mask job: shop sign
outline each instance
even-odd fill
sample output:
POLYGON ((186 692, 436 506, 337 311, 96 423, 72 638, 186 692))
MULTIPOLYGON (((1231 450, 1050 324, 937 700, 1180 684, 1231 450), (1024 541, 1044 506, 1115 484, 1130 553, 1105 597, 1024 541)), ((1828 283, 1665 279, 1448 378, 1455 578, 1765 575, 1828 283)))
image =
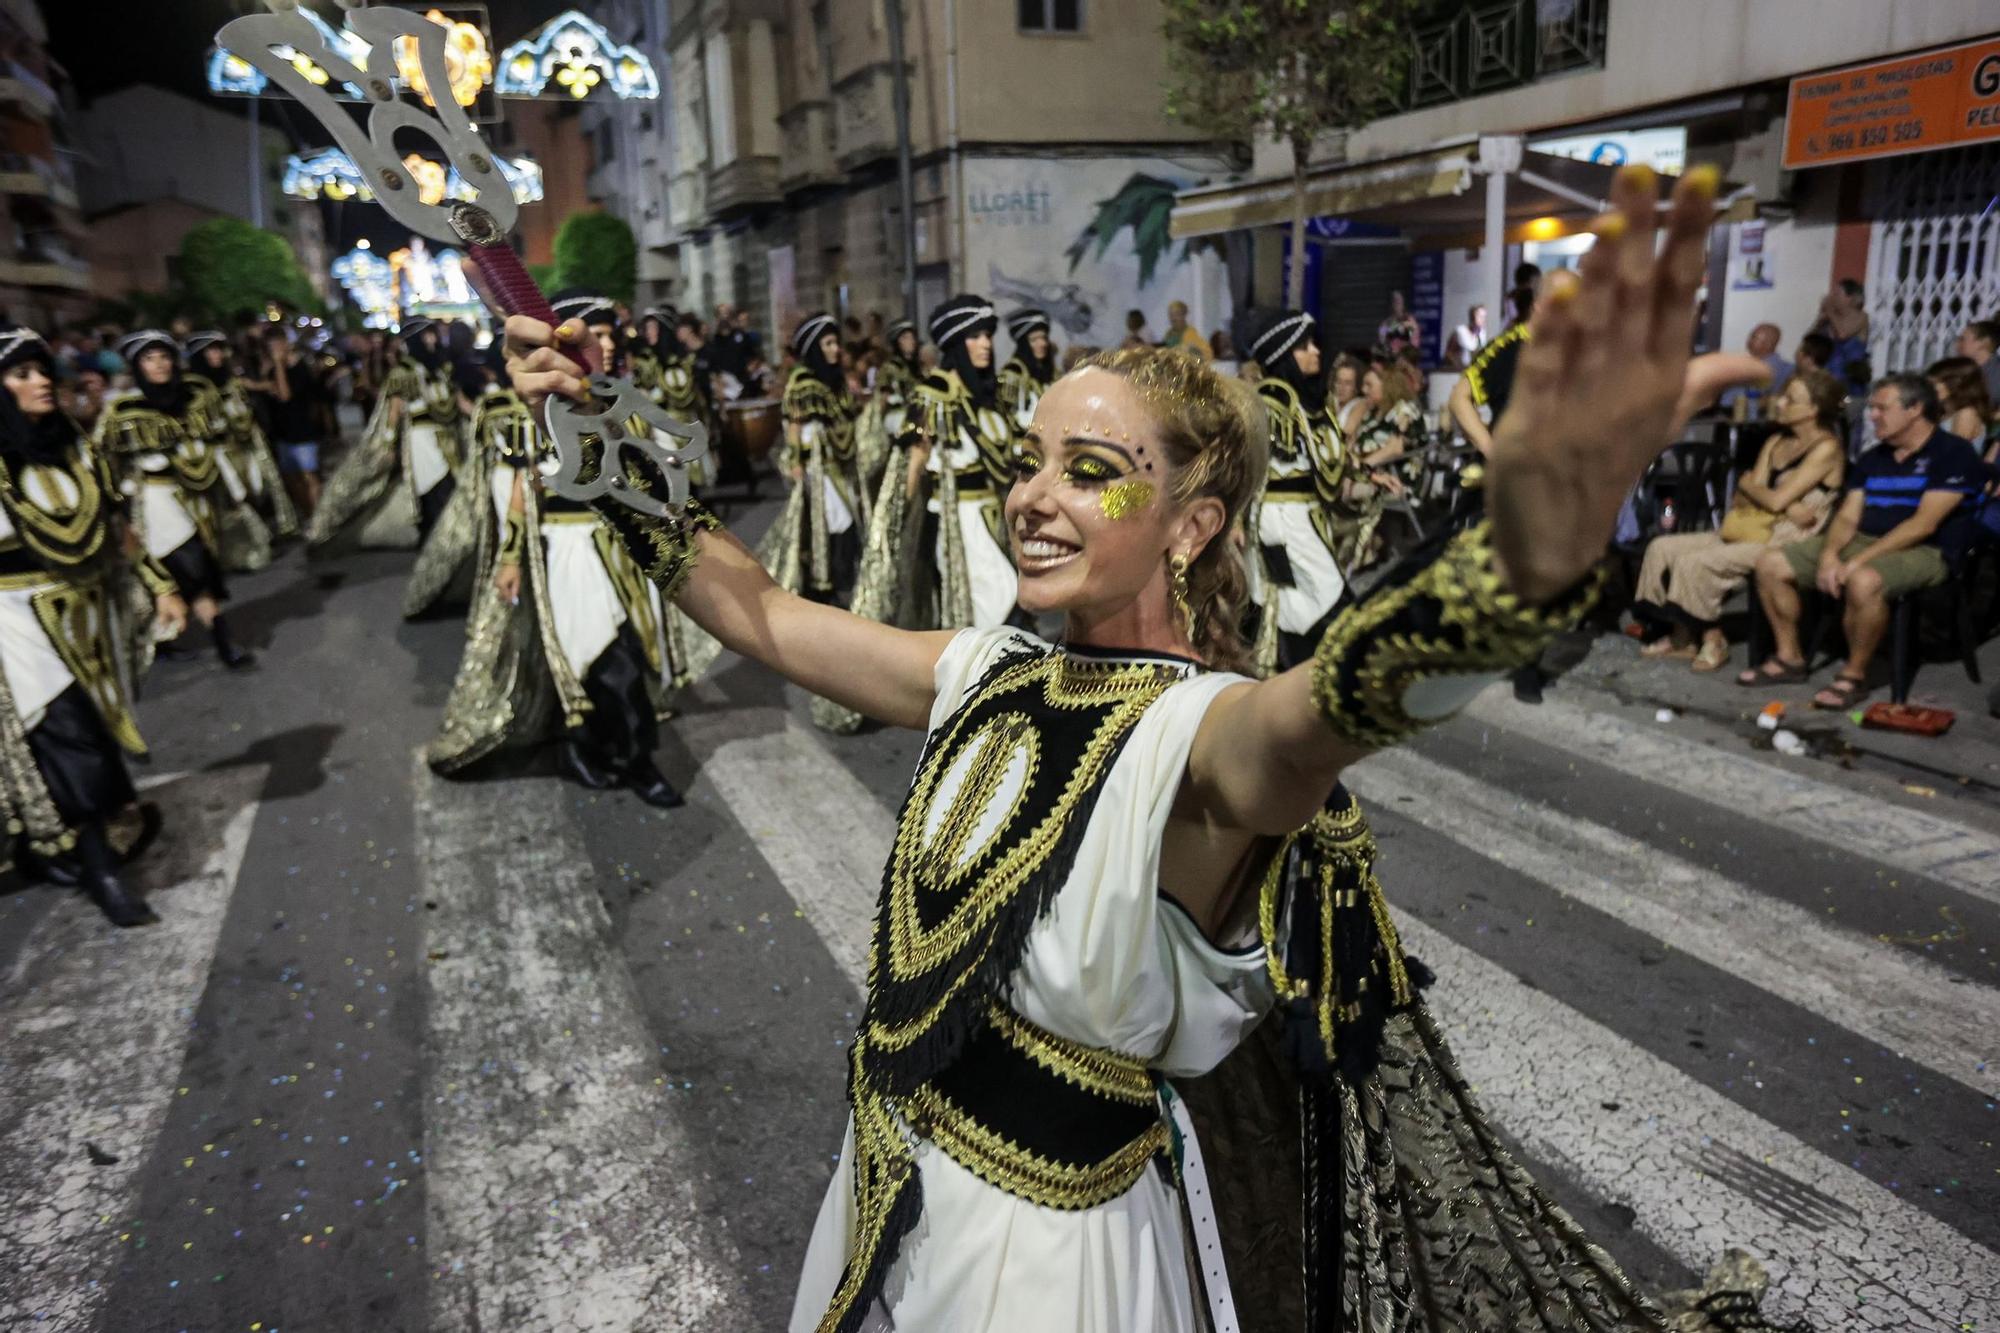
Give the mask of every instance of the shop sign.
POLYGON ((1790 87, 1784 168, 1795 169, 2000 140, 2000 37, 1921 54, 1793 79, 1790 87))

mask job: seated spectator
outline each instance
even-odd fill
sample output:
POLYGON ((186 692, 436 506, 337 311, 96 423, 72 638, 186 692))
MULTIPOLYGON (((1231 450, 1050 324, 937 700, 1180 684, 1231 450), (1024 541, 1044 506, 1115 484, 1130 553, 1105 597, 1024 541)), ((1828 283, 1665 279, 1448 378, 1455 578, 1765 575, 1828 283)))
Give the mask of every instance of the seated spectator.
MULTIPOLYGON (((1778 352, 1782 337, 1780 326, 1767 322, 1756 325, 1746 338, 1746 351, 1764 362, 1771 372, 1772 393, 1784 385, 1792 374, 1793 364, 1778 352)), ((1739 400, 1748 400, 1747 415, 1756 417, 1764 391, 1751 388, 1737 387, 1726 392, 1720 400, 1724 409, 1733 409, 1739 400)))
POLYGON ((1172 300, 1167 307, 1168 327, 1160 345, 1166 348, 1176 348, 1196 354, 1205 360, 1213 359, 1212 347, 1197 330, 1187 323, 1188 306, 1180 300, 1172 300))
POLYGON ((1135 309, 1129 311, 1126 318, 1127 336, 1121 346, 1121 350, 1151 346, 1151 341, 1146 332, 1146 318, 1142 311, 1135 309))
POLYGON ((1865 383, 1870 321, 1866 311, 1863 284, 1851 277, 1837 280, 1821 303, 1819 317, 1811 332, 1827 336, 1833 348, 1824 368, 1837 378, 1852 384, 1865 383))
POLYGON ((1657 636, 1641 650, 1647 657, 1691 657, 1695 672, 1713 672, 1727 663, 1729 647, 1719 623, 1724 599, 1745 581, 1767 547, 1795 542, 1820 532, 1832 511, 1845 468, 1845 450, 1838 432, 1846 396, 1844 387, 1823 371, 1810 371, 1791 376, 1771 398, 1770 415, 1781 428, 1765 443, 1752 469, 1738 482, 1732 505, 1719 530, 1657 537, 1645 549, 1635 591, 1634 617, 1657 636))
POLYGON ((1924 372, 1939 395, 1943 415, 1940 424, 1942 429, 1982 446, 1993 426, 1994 406, 1986 387, 1985 379, 1978 364, 1966 356, 1953 356, 1932 363, 1924 372))
POLYGON ((1350 407, 1348 423, 1343 423, 1349 443, 1349 454, 1357 459, 1360 466, 1381 473, 1373 479, 1395 491, 1400 490, 1388 468, 1402 457, 1422 428, 1421 410, 1415 399, 1411 380, 1399 358, 1369 367, 1362 376, 1360 397, 1350 407))
POLYGON ((1816 370, 1825 371, 1833 357, 1834 346, 1833 341, 1822 333, 1809 333, 1802 338, 1794 352, 1794 368, 1799 371, 1816 370))
POLYGON ((1988 397, 1996 406, 2000 406, 2000 353, 2000 320, 1979 320, 1968 324, 1958 337, 1955 350, 1959 356, 1972 360, 1979 368, 1987 390, 1988 397))
POLYGON ((1764 550, 1755 567, 1756 591, 1776 640, 1773 657, 1738 676, 1739 685, 1758 686, 1802 682, 1808 674, 1799 632, 1804 591, 1840 600, 1849 655, 1832 683, 1813 697, 1814 707, 1845 710, 1867 698, 1869 669, 1888 624, 1891 602, 1904 595, 1943 583, 1948 573, 1945 551, 1961 540, 1973 508, 1965 503, 1985 484, 1985 468, 1970 443, 1937 427, 1940 406, 1933 386, 1921 376, 1905 373, 1883 377, 1871 390, 1866 412, 1878 443, 1850 471, 1847 491, 1831 523, 1819 536, 1764 550))
POLYGON ((1368 368, 1365 359, 1344 351, 1335 358, 1330 384, 1329 405, 1337 423, 1341 423, 1345 431, 1345 423, 1350 420, 1349 409, 1360 400, 1362 378, 1368 368))

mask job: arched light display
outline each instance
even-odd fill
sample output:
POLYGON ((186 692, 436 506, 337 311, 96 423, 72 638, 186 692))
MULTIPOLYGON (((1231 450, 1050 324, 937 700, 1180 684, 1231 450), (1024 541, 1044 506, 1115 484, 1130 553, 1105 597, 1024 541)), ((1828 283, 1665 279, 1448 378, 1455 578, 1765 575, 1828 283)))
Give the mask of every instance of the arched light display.
MULTIPOLYGON (((266 93, 269 78, 245 59, 215 46, 209 51, 207 77, 209 91, 222 95, 261 96, 266 93)), ((298 11, 316 28, 329 49, 359 69, 366 69, 368 46, 346 29, 333 29, 312 10, 300 6, 298 11)), ((316 85, 325 85, 331 80, 328 72, 316 63, 293 50, 279 46, 278 53, 286 57, 302 75, 316 85)), ((362 96, 361 91, 345 83, 335 93, 358 101, 362 96)))
MULTIPOLYGON (((373 199, 373 193, 345 151, 330 147, 305 155, 289 156, 281 185, 286 196, 309 200, 324 198, 336 201, 373 199)), ((446 197, 470 201, 475 195, 457 171, 411 153, 404 161, 417 182, 422 202, 433 205, 446 197)), ((496 158, 496 163, 518 203, 534 203, 543 198, 542 170, 530 157, 496 158)))
MULTIPOLYGON (((447 4, 452 13, 433 7, 424 16, 447 29, 446 58, 453 96, 460 106, 475 107, 482 90, 493 81, 494 64, 483 5, 447 4)), ((268 77, 242 57, 214 46, 208 55, 207 80, 210 91, 220 95, 261 97, 268 94, 268 77)), ((310 21, 330 50, 363 71, 369 68, 370 47, 348 28, 335 29, 302 4, 297 10, 310 21)), ((399 38, 391 61, 398 84, 417 94, 426 105, 435 105, 417 63, 414 41, 399 38)), ((282 46, 276 49, 308 80, 321 87, 330 83, 329 72, 307 57, 282 46)), ((332 92, 343 100, 365 100, 362 91, 345 82, 332 92)))
POLYGON ((546 96, 579 100, 594 95, 609 95, 622 100, 656 99, 659 95, 658 79, 650 59, 635 46, 616 44, 601 25, 574 9, 561 14, 537 31, 502 50, 494 80, 495 90, 501 96, 531 98, 546 96))
MULTIPOLYGON (((447 29, 445 49, 446 65, 454 99, 460 106, 471 106, 493 75, 493 59, 486 35, 477 25, 447 18, 440 10, 430 9, 424 17, 447 29)), ((428 105, 435 105, 419 64, 415 40, 403 38, 396 41, 395 62, 398 78, 428 105)))
POLYGON ((389 262, 369 249, 357 248, 334 260, 330 270, 352 303, 363 312, 363 322, 367 327, 388 328, 397 321, 394 272, 389 262))
POLYGON ((401 314, 447 308, 477 307, 479 301, 463 272, 461 252, 448 248, 432 253, 422 237, 413 237, 409 247, 391 253, 388 259, 396 302, 401 314))

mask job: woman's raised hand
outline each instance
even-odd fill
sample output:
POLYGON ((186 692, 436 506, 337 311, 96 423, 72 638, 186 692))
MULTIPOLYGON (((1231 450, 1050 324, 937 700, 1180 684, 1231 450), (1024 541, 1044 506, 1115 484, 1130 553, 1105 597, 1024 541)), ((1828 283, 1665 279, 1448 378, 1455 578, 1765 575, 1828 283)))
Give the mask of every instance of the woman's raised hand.
POLYGON ((516 393, 535 410, 552 394, 560 394, 586 403, 590 393, 580 363, 556 349, 563 345, 580 345, 586 331, 573 321, 556 328, 527 316, 508 316, 504 326, 504 352, 508 376, 516 393))
POLYGON ((1666 214, 1662 246, 1656 175, 1644 166, 1620 170, 1613 186, 1613 209, 1593 224, 1596 240, 1575 274, 1556 272, 1543 283, 1507 410, 1495 428, 1488 486, 1495 548, 1513 591, 1532 602, 1546 601, 1572 586, 1603 555, 1627 492, 1695 411, 1729 387, 1767 382, 1770 371, 1747 353, 1691 358, 1697 295, 1706 271, 1706 244, 1719 177, 1711 167, 1696 166, 1679 181, 1666 214))

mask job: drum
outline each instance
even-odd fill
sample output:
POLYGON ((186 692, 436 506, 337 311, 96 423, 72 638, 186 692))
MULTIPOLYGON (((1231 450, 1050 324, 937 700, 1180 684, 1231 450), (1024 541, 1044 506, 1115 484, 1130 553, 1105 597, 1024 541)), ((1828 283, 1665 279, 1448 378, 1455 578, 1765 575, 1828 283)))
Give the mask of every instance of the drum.
POLYGON ((756 496, 763 466, 783 436, 782 403, 772 399, 740 399, 720 405, 718 438, 715 442, 716 462, 710 478, 717 484, 744 484, 753 500, 756 496))
POLYGON ((782 417, 781 402, 773 399, 745 399, 723 406, 722 434, 729 448, 752 466, 768 457, 782 436, 782 417))

